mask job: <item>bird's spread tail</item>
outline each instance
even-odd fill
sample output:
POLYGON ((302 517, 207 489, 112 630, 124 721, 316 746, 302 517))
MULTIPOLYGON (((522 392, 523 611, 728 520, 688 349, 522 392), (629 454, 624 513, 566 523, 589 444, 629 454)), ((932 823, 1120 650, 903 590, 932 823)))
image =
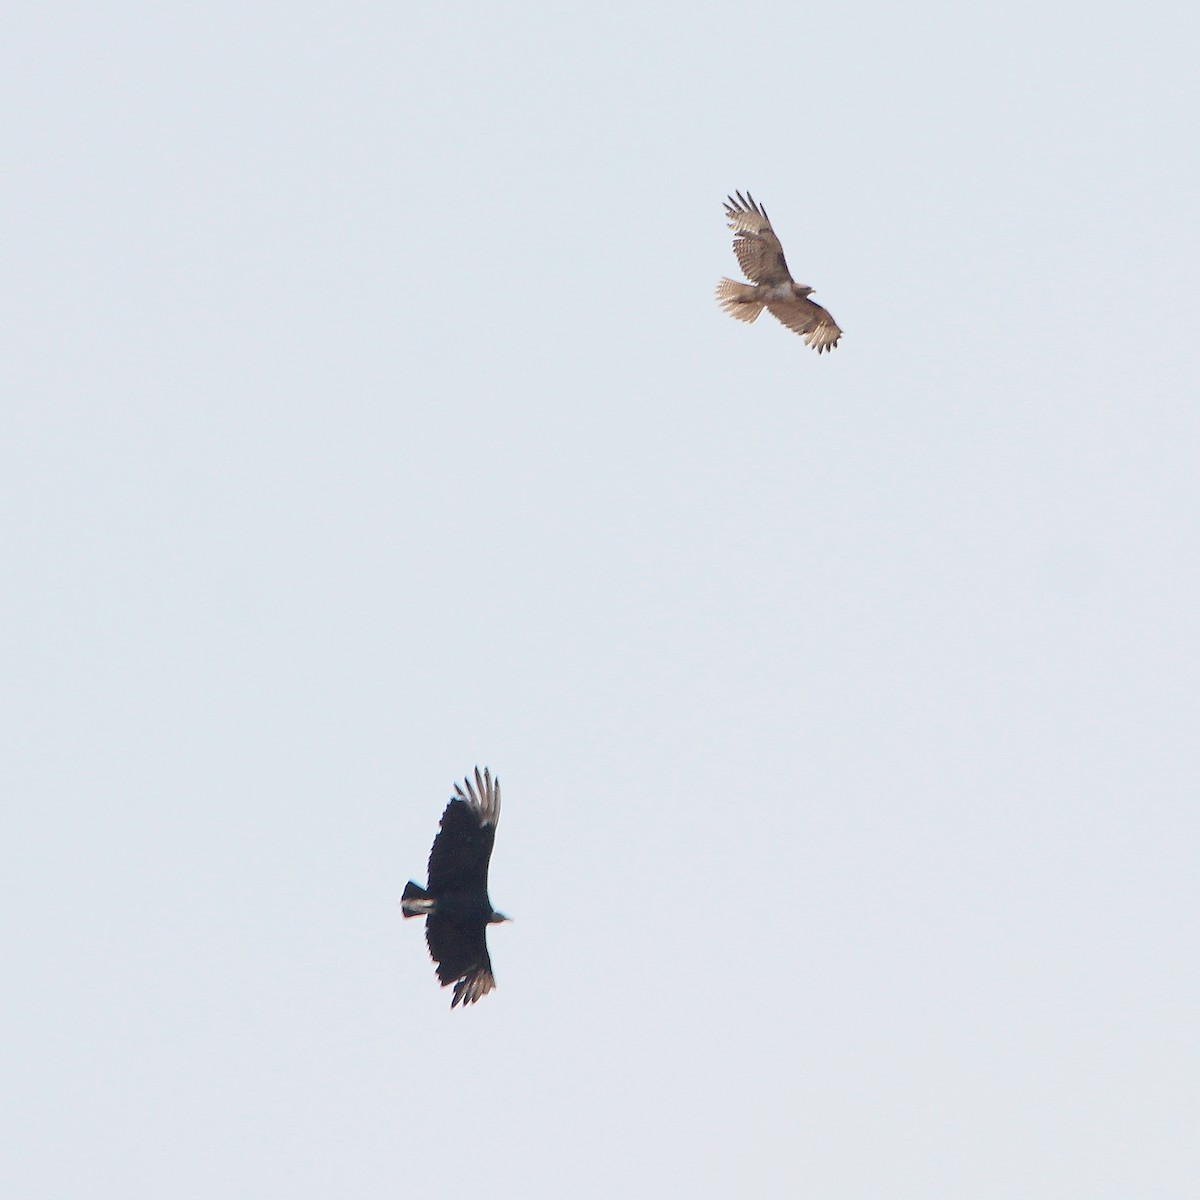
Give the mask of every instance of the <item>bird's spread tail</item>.
POLYGON ((415 883, 410 881, 406 886, 402 895, 402 900, 401 904, 403 916, 408 917, 424 916, 434 911, 435 901, 426 890, 415 883))
POLYGON ((724 277, 716 287, 716 298, 723 309, 734 318, 748 323, 756 321, 764 306, 755 299, 757 290, 754 285, 740 283, 724 277))

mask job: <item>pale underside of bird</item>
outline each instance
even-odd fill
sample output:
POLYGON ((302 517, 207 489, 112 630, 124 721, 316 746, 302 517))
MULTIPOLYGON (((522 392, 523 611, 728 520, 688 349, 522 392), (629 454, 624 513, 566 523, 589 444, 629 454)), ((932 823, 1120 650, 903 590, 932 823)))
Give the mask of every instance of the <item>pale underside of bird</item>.
POLYGON ((723 277, 716 289, 717 302, 734 318, 747 322, 755 321, 764 307, 783 324, 803 337, 806 343, 820 353, 836 347, 842 332, 828 311, 808 298, 814 288, 795 283, 787 266, 780 241, 773 230, 764 207, 754 201, 751 195, 738 192, 724 204, 729 226, 736 233, 733 248, 740 266, 750 283, 742 283, 723 277))

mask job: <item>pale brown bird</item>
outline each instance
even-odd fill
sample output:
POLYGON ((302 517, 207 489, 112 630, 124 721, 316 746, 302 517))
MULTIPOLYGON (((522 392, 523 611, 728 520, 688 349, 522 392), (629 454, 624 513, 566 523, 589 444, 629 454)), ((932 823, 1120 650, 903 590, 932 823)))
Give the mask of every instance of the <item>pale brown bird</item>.
POLYGON ((814 289, 794 282, 787 266, 780 241, 773 230, 765 209, 749 195, 738 192, 724 204, 729 226, 735 233, 733 249, 743 272, 752 283, 746 285, 724 277, 715 289, 718 302, 732 317, 747 322, 755 321, 765 306, 781 323, 804 337, 805 342, 819 353, 836 347, 842 332, 828 311, 808 298, 814 289))

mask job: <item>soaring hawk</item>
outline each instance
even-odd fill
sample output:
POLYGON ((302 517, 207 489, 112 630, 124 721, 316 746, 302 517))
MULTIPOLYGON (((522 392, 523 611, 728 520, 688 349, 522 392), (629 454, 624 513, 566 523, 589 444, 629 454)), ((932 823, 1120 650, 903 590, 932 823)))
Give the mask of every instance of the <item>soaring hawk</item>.
POLYGON ((783 325, 803 336, 806 343, 820 353, 836 347, 842 332, 828 311, 808 298, 814 289, 794 282, 787 266, 780 241, 773 230, 765 209, 749 195, 738 192, 724 204, 729 226, 735 233, 733 249, 743 272, 751 282, 747 285, 724 277, 715 289, 718 302, 734 318, 748 322, 755 321, 765 306, 783 325))
POLYGON ((410 880, 402 894, 403 917, 426 917, 426 942, 442 986, 455 985, 451 1007, 473 1004, 496 987, 486 940, 486 926, 510 919, 493 909, 488 893, 488 871, 500 810, 500 784, 486 768, 482 773, 476 767, 474 786, 468 777, 464 789, 456 785, 455 794, 444 811, 428 862, 428 882, 424 888, 410 880))

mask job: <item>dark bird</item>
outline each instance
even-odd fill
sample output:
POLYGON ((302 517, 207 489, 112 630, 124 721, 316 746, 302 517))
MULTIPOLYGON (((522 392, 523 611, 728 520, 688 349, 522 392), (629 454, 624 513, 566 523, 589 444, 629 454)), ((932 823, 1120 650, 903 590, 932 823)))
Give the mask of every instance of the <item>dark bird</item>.
POLYGON ((475 769, 475 783, 465 779, 466 792, 458 785, 441 818, 440 830, 434 840, 428 863, 428 882, 425 889, 410 880, 401 896, 403 917, 426 916, 426 941, 442 986, 455 985, 451 1007, 474 1003, 496 987, 486 941, 486 926, 510 919, 493 909, 488 893, 488 871, 500 810, 500 779, 492 779, 488 770, 475 769))
POLYGON ((828 311, 807 298, 815 289, 794 282, 787 266, 780 241, 774 232, 764 207, 753 200, 749 193, 744 197, 737 191, 736 199, 729 197, 725 206, 729 227, 736 232, 733 248, 742 271, 751 282, 747 285, 724 277, 715 289, 718 302, 734 318, 747 322, 755 321, 765 306, 781 323, 804 337, 805 342, 819 353, 836 347, 842 332, 828 311))

